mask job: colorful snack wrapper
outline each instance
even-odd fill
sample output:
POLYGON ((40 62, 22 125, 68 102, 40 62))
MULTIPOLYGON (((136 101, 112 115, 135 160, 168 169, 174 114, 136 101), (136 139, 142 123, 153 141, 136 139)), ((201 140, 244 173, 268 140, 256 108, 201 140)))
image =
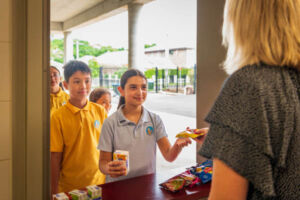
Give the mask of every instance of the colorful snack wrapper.
POLYGON ((177 192, 185 187, 193 187, 197 185, 208 183, 212 178, 212 170, 213 164, 211 160, 208 160, 204 162, 195 166, 193 166, 189 168, 186 169, 188 170, 160 184, 161 187, 165 189, 173 192, 177 192))
POLYGON ((183 131, 177 134, 176 137, 179 138, 185 138, 189 137, 192 138, 196 138, 204 136, 206 133, 202 131, 200 130, 202 129, 188 129, 190 130, 183 131))
POLYGON ((191 169, 191 173, 192 173, 199 177, 202 183, 206 183, 210 181, 211 181, 212 177, 212 161, 210 160, 208 160, 204 162, 198 166, 191 169))
POLYGON ((70 198, 64 193, 57 193, 59 194, 54 194, 52 199, 55 200, 69 200, 70 198))
POLYGON ((212 177, 212 173, 200 173, 199 175, 199 179, 200 178, 202 183, 206 183, 210 181, 211 181, 212 177))
POLYGON ((163 188, 172 192, 176 192, 182 189, 185 185, 186 180, 183 178, 179 176, 172 178, 165 182, 160 184, 163 188))
POLYGON ((194 175, 187 172, 185 172, 179 175, 179 176, 183 178, 184 180, 185 178, 186 183, 185 181, 185 186, 188 186, 193 183, 193 182, 197 177, 194 175))

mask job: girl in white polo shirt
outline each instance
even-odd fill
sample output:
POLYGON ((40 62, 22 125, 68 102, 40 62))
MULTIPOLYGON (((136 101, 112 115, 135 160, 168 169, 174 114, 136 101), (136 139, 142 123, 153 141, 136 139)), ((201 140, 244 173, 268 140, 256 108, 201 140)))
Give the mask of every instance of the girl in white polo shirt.
POLYGON ((142 105, 146 99, 147 93, 147 80, 143 73, 136 69, 130 69, 123 74, 121 78, 120 85, 118 89, 121 95, 118 110, 105 120, 103 124, 98 146, 100 153, 100 158, 99 167, 102 173, 108 175, 106 181, 110 182, 134 177, 147 174, 154 173, 156 169, 156 144, 157 144, 164 158, 170 162, 174 161, 183 148, 192 142, 189 138, 177 139, 173 146, 169 142, 163 122, 159 116, 149 111, 142 105), (113 161, 113 152, 116 150, 121 150, 128 151, 130 159, 129 161, 130 165, 129 173, 126 176, 126 168, 121 161, 113 161))

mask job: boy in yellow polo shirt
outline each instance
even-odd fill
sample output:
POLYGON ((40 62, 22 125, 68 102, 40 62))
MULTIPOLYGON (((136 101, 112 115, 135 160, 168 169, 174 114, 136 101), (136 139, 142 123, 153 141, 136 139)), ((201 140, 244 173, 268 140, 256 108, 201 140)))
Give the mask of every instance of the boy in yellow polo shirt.
POLYGON ((52 194, 60 192, 67 192, 74 189, 78 189, 90 185, 96 185, 104 183, 105 177, 99 170, 98 166, 99 162, 99 150, 97 150, 97 146, 103 122, 107 115, 105 109, 99 105, 88 101, 87 97, 90 91, 91 85, 91 72, 88 66, 84 63, 80 61, 70 61, 65 65, 64 73, 65 79, 64 84, 65 88, 69 90, 70 94, 70 98, 68 102, 53 113, 51 119, 51 127, 50 136, 51 140, 50 144, 51 158, 51 180, 52 194))
POLYGON ((50 67, 50 107, 50 117, 53 113, 53 112, 63 105, 68 101, 69 97, 69 95, 64 91, 62 89, 59 85, 61 81, 61 76, 60 72, 57 67, 51 66, 50 67))

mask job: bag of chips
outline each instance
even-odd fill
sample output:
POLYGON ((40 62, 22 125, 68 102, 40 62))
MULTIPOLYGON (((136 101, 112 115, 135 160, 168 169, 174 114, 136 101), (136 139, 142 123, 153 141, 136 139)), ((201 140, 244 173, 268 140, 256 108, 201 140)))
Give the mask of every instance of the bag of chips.
POLYGON ((192 174, 187 171, 188 172, 185 172, 181 174, 179 174, 179 177, 181 177, 186 181, 185 183, 185 187, 188 186, 193 183, 193 181, 198 177, 192 174))
POLYGON ((184 188, 185 187, 193 187, 197 185, 204 184, 212 180, 212 170, 213 164, 211 160, 208 160, 204 162, 195 166, 193 166, 189 168, 186 169, 188 170, 158 185, 167 190, 172 192, 176 192, 184 188))
POLYGON ((160 186, 167 190, 171 191, 172 192, 176 192, 180 190, 185 186, 186 180, 183 178, 179 176, 175 176, 177 177, 174 177, 170 179, 165 182, 160 184, 160 186))
POLYGON ((212 160, 207 160, 201 164, 196 166, 189 169, 190 172, 200 178, 200 179, 202 183, 206 183, 210 181, 211 181, 212 177, 212 169, 213 165, 212 160))

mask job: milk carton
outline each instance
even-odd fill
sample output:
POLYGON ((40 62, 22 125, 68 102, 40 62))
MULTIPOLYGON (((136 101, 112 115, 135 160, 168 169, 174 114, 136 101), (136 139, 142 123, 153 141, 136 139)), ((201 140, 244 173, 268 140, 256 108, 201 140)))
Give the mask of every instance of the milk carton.
POLYGON ((88 186, 86 187, 88 195, 91 200, 101 200, 102 198, 102 188, 98 186, 94 185, 90 185, 92 186, 88 186))
POLYGON ((70 192, 69 193, 69 194, 72 198, 72 200, 87 200, 89 199, 88 196, 87 192, 82 190, 74 190, 70 192))
POLYGON ((113 160, 116 160, 125 161, 127 170, 126 174, 128 174, 130 168, 129 167, 129 152, 127 151, 120 150, 116 150, 113 154, 113 160))
POLYGON ((70 198, 64 193, 57 193, 59 194, 54 194, 52 199, 55 200, 69 200, 70 198))

